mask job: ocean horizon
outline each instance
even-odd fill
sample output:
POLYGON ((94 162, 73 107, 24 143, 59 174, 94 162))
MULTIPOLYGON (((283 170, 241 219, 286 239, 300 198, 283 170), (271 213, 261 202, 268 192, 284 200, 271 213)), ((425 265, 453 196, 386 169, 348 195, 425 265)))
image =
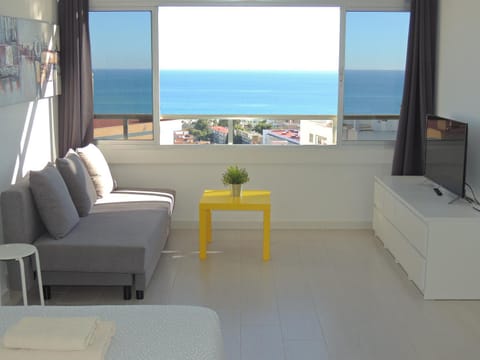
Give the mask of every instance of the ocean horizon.
MULTIPOLYGON (((316 71, 260 71, 238 70, 160 70, 160 108, 161 114, 177 115, 186 114, 209 115, 207 114, 258 115, 337 115, 338 99, 338 72, 316 71)), ((150 69, 94 69, 94 113, 99 114, 152 114, 152 77, 150 69)), ((399 114, 403 85, 404 71, 396 70, 345 70, 344 114, 399 114)))

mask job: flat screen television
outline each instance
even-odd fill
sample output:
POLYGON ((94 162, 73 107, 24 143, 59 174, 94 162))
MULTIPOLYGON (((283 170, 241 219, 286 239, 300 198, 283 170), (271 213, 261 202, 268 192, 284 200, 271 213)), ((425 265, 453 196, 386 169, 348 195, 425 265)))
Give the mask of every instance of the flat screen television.
POLYGON ((426 122, 425 147, 425 169, 424 176, 445 189, 458 196, 463 198, 465 194, 466 159, 467 153, 468 124, 461 122, 433 115, 427 115, 426 122))

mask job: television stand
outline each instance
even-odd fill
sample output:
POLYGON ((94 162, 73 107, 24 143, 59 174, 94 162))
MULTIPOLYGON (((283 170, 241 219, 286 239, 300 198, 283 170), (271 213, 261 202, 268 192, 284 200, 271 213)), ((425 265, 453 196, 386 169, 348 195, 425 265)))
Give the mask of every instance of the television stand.
POLYGON ((423 294, 425 299, 480 299, 480 242, 478 238, 480 231, 480 214, 465 199, 451 199, 450 193, 438 196, 424 185, 426 180, 423 176, 388 176, 383 178, 375 177, 374 192, 373 227, 375 234, 394 257, 417 287, 423 294))

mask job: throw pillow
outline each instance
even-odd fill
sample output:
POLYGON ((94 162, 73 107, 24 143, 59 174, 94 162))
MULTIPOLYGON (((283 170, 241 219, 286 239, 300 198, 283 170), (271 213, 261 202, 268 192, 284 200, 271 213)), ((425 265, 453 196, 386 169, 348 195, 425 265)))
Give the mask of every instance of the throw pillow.
POLYGON ((57 239, 61 238, 68 234, 79 221, 79 216, 71 198, 66 185, 58 170, 52 164, 48 164, 45 168, 39 171, 30 171, 30 187, 40 216, 45 226, 51 235, 57 239))
POLYGON ((109 166, 100 149, 93 144, 90 144, 82 148, 77 148, 77 152, 84 163, 94 184, 98 197, 101 198, 113 191, 115 187, 109 166))
POLYGON ((78 155, 71 148, 64 158, 58 158, 56 161, 57 168, 66 184, 74 204, 78 212, 79 216, 83 217, 89 214, 97 198, 96 190, 88 172, 83 162, 78 155))

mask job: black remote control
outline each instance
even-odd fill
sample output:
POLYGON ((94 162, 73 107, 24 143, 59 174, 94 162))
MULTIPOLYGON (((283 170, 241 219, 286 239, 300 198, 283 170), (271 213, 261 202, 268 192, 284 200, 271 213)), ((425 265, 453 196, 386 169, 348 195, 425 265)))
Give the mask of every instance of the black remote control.
POLYGON ((434 188, 435 193, 439 196, 442 196, 443 195, 439 188, 434 188))

